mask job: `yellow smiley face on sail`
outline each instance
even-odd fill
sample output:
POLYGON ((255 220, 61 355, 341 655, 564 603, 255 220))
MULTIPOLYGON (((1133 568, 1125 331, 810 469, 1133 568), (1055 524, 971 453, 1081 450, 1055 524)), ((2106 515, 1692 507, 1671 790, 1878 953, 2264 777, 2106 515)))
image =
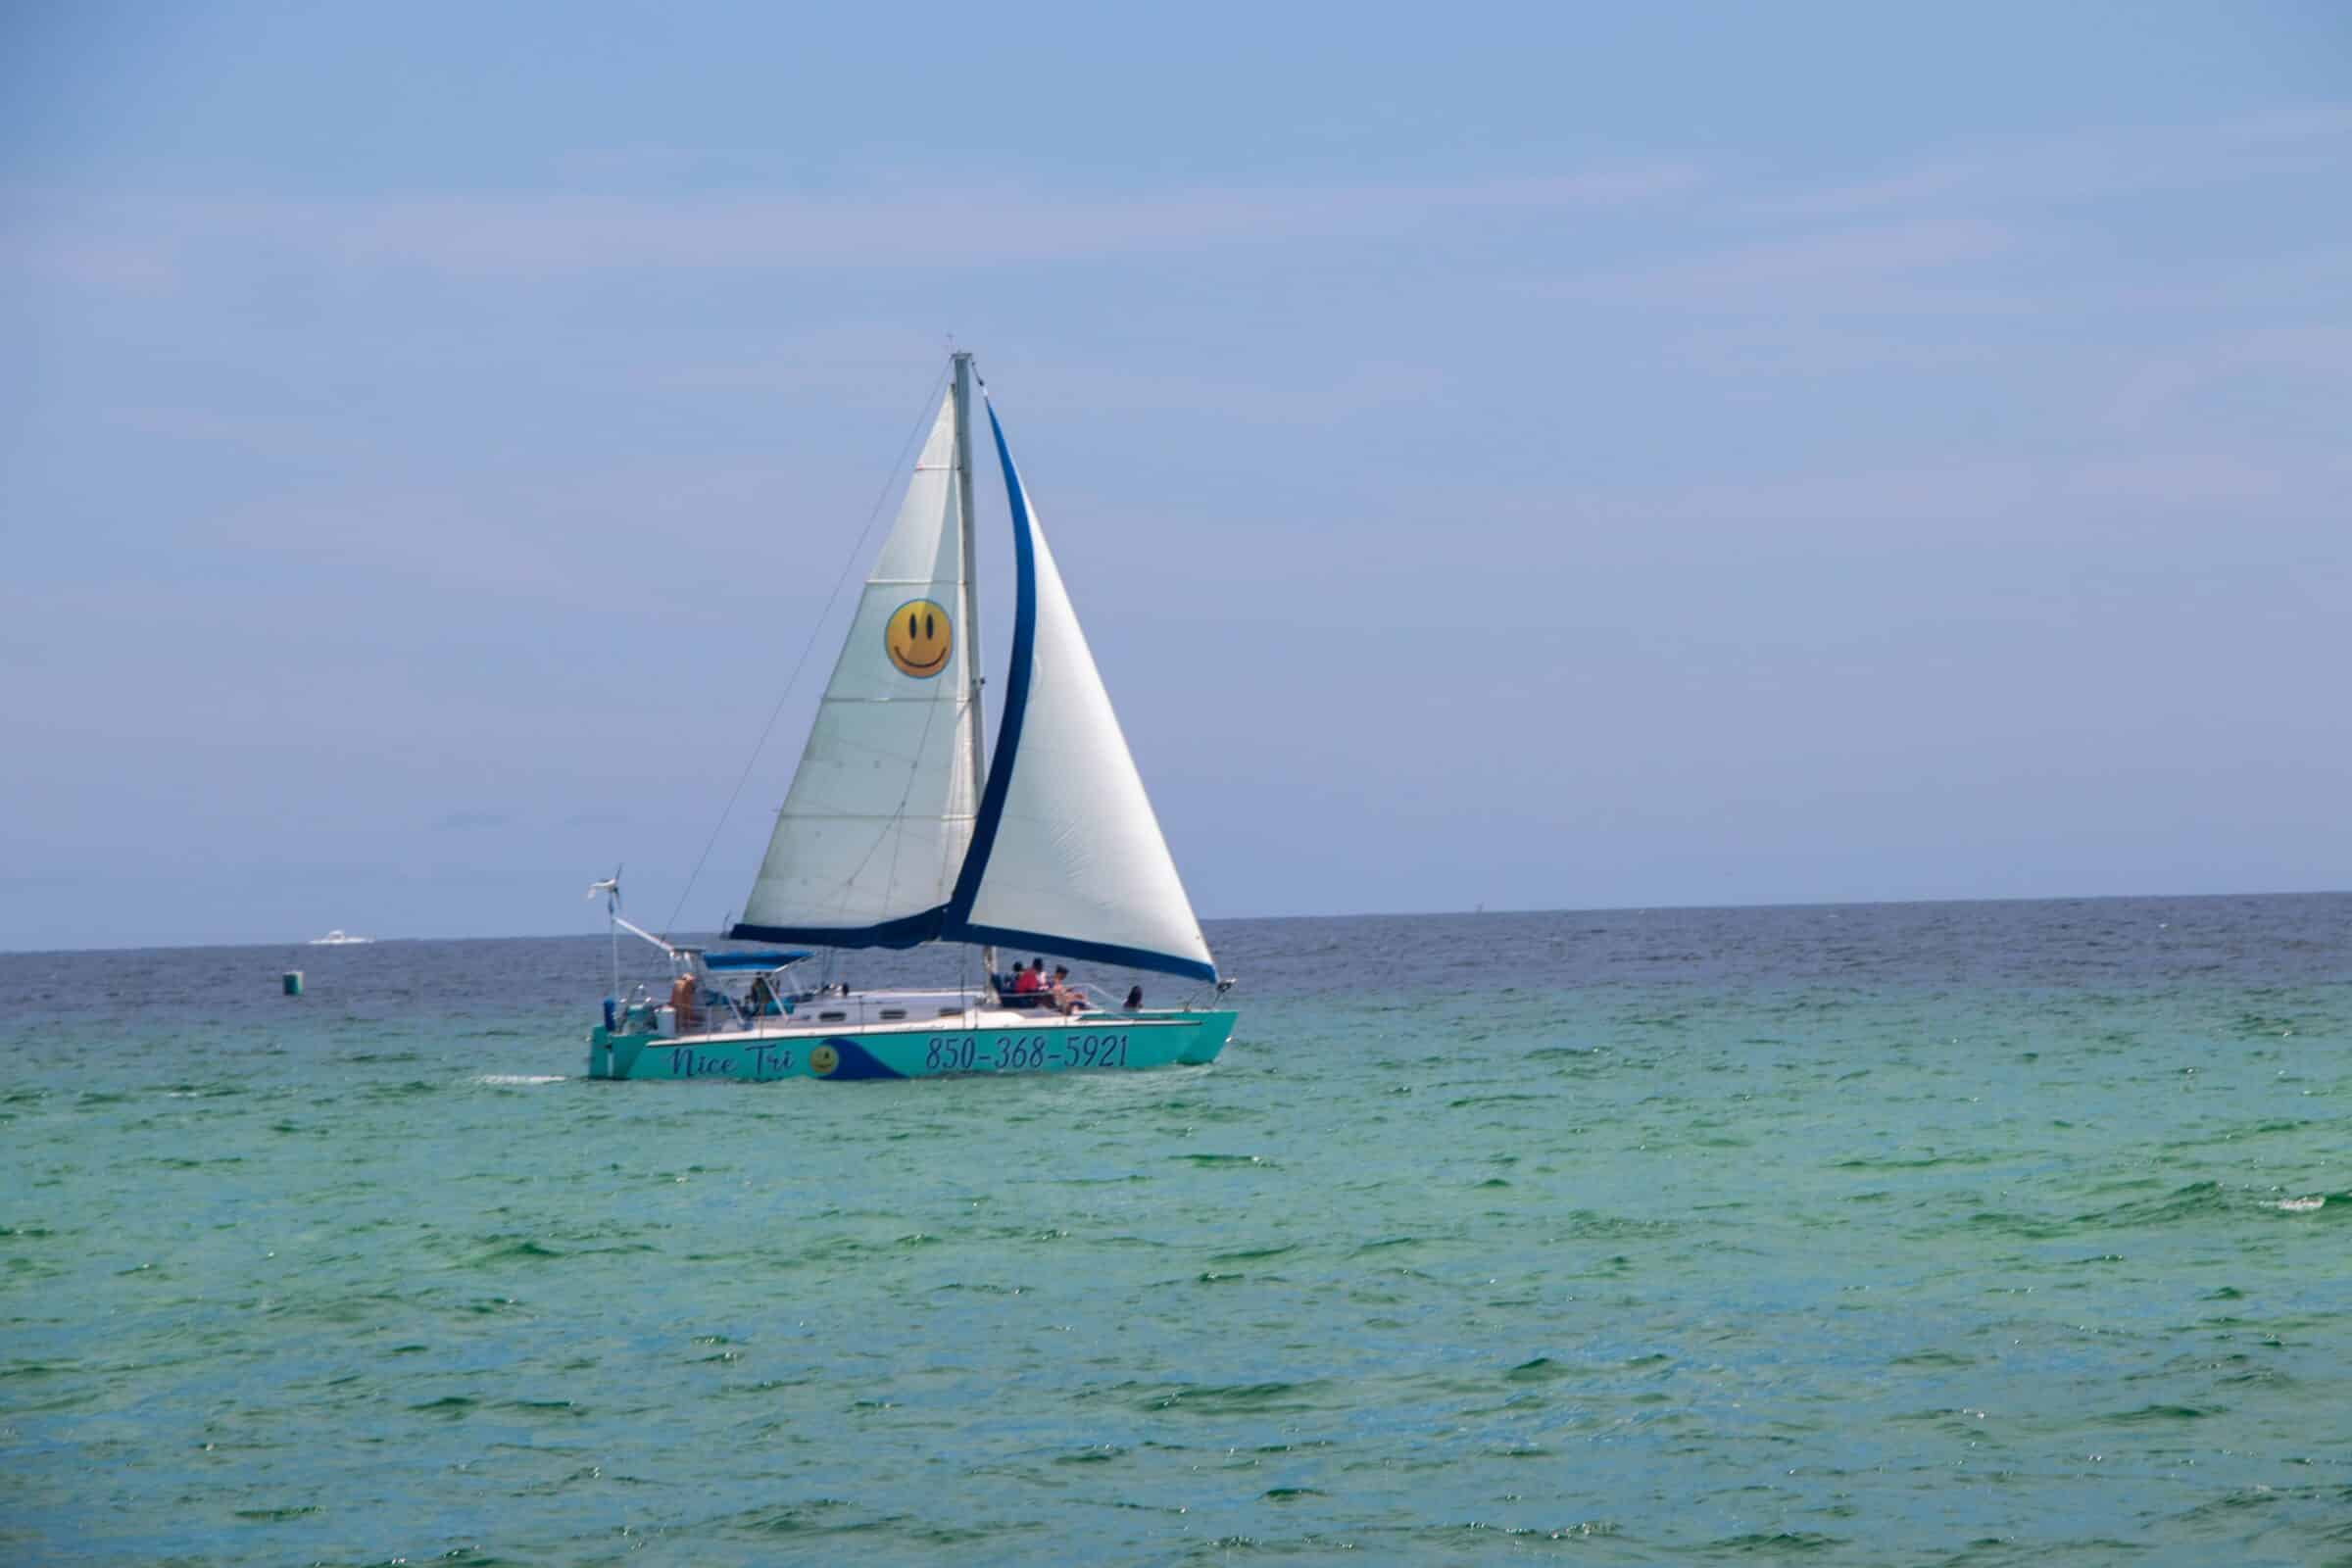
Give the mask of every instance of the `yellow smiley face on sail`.
POLYGON ((953 631, 948 612, 935 602, 925 599, 907 602, 893 612, 885 627, 885 649, 893 664, 903 673, 921 680, 934 677, 945 668, 953 648, 953 631))

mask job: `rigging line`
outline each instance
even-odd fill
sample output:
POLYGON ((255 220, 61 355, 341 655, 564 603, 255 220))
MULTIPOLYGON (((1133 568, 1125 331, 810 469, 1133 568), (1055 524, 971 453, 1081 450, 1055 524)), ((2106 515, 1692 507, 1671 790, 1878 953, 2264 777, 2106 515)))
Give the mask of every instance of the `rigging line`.
POLYGON ((936 402, 952 370, 953 362, 935 377, 914 424, 894 460, 887 478, 848 555, 822 610, 812 623, 809 634, 692 871, 663 933, 673 930, 700 875, 745 787, 850 575, 863 555, 864 542, 870 534, 882 509, 906 469, 906 458, 925 432, 927 418, 936 418, 936 402))

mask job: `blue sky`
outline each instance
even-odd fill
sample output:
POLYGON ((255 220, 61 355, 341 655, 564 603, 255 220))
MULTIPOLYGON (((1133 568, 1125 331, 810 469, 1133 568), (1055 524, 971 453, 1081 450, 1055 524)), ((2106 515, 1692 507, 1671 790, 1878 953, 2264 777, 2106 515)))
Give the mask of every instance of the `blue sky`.
MULTIPOLYGON (((590 930, 584 884, 625 858, 638 914, 668 915, 938 373, 948 335, 978 352, 1195 901, 1205 915, 2352 887, 2344 682, 2352 639, 2352 27, 2333 7, 1186 8, 1157 21, 1100 10, 333 7, 14 7, 0 23, 0 948, 590 930)), ((706 925, 740 902, 838 633, 819 644, 683 912, 706 925)))

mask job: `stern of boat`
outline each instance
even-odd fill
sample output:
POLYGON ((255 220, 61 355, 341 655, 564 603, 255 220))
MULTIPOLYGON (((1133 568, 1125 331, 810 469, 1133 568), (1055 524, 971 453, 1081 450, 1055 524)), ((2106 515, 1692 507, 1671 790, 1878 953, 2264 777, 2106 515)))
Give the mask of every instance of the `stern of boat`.
POLYGON ((638 1058, 649 1042, 657 1037, 650 1034, 619 1034, 599 1023, 589 1032, 588 1074, 591 1079, 626 1079, 631 1077, 638 1058))

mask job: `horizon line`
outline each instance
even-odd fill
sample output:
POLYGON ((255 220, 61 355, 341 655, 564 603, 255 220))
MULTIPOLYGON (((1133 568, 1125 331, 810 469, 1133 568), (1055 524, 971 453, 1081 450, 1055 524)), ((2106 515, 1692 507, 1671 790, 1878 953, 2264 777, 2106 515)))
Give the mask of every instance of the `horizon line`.
MULTIPOLYGON (((1639 914, 1716 910, 1761 910, 1892 907, 1919 906, 2325 898, 2352 896, 2352 888, 2278 891, 2239 891, 2185 893, 2139 893, 1797 900, 1751 903, 1690 903, 1586 906, 1570 906, 1489 907, 1215 916, 1201 921, 1202 925, 1258 921, 1418 919, 1544 914, 1639 914)), ((312 946, 313 938, 289 938, 223 942, 192 942, 71 948, 0 948, 3 957, 219 950, 296 949, 312 946)), ((450 942, 538 942, 599 937, 606 934, 587 930, 562 933, 466 934, 436 936, 400 935, 364 938, 358 945, 450 942)), ((702 935, 691 928, 680 928, 676 935, 702 935)))

